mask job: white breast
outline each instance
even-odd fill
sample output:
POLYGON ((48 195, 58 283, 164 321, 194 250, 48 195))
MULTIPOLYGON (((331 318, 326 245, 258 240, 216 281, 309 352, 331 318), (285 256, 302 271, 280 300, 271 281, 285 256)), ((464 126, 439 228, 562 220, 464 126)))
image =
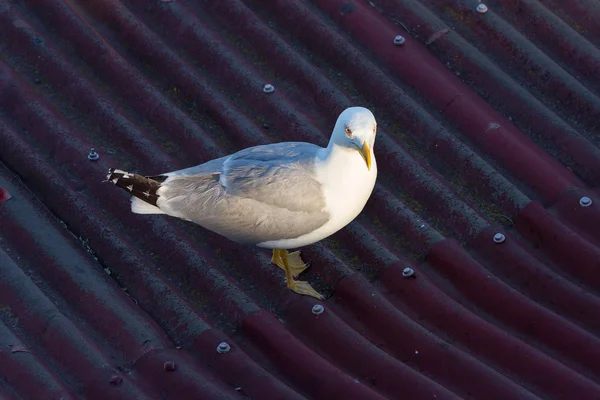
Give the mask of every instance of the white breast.
POLYGON ((317 178, 323 187, 326 201, 326 208, 330 215, 329 221, 316 230, 297 238, 266 242, 258 244, 259 247, 286 249, 301 247, 317 242, 331 235, 344 227, 358 216, 363 209, 374 188, 377 175, 377 165, 373 152, 371 170, 367 169, 366 163, 359 153, 352 149, 342 149, 331 152, 326 159, 319 161, 316 167, 317 178))

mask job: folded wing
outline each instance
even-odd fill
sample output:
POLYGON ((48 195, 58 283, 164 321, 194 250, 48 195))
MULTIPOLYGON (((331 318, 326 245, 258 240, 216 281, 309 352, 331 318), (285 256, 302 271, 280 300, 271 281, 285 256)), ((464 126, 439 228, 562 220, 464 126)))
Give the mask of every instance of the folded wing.
POLYGON ((322 187, 315 177, 315 158, 319 147, 305 143, 282 143, 248 148, 231 156, 212 161, 199 166, 164 174, 168 177, 158 190, 158 207, 167 214, 191 221, 238 242, 254 244, 272 240, 296 238, 319 228, 329 219, 322 187))

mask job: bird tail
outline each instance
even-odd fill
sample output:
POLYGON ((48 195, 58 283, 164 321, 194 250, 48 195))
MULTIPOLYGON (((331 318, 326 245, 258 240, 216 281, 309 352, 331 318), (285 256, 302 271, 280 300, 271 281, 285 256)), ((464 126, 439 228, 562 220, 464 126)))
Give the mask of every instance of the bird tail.
POLYGON ((162 186, 160 181, 151 178, 163 178, 162 176, 152 177, 147 177, 117 169, 110 168, 107 177, 107 181, 112 183, 121 188, 127 191, 133 196, 131 207, 132 212, 140 214, 158 214, 165 213, 158 208, 157 203, 160 196, 156 192, 162 186))

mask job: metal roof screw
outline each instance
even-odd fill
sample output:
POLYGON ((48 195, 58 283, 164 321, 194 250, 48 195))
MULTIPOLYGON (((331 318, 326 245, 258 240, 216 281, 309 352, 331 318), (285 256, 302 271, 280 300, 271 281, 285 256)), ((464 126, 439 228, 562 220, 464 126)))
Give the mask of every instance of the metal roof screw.
POLYGON ((411 268, 408 267, 403 269, 402 274, 403 277, 408 278, 413 277, 415 274, 414 270, 411 268))
POLYGON ((89 160, 94 161, 99 159, 99 154, 95 152, 94 148, 91 148, 91 149, 87 157, 88 159, 89 160))
POLYGON ((164 370, 167 371, 174 371, 176 367, 176 365, 174 361, 169 360, 164 363, 164 370))
POLYGON ((488 11, 488 7, 484 4, 482 3, 478 5, 476 9, 477 11, 478 12, 482 14, 486 13, 488 11))
POLYGON ((269 84, 265 84, 263 88, 263 92, 267 93, 271 93, 274 92, 275 89, 273 85, 269 84))
POLYGON ((586 196, 580 198, 579 203, 582 207, 587 207, 591 205, 592 203, 592 199, 586 196))
POLYGON ((498 243, 503 243, 506 239, 505 235, 501 233, 496 233, 493 238, 493 240, 494 242, 500 244, 498 243))
POLYGON ((394 45, 403 45, 405 42, 405 38, 403 36, 399 35, 397 35, 396 37, 395 35, 394 42, 393 40, 394 45))
POLYGON ((317 304, 312 307, 312 313, 316 315, 319 315, 323 313, 325 309, 324 308, 322 305, 318 304, 317 304))
POLYGON ((117 386, 121 384, 123 379, 122 378, 122 377, 117 375, 113 375, 110 380, 110 384, 113 385, 117 386))
POLYGON ((221 342, 217 347, 217 352, 221 354, 226 353, 230 351, 230 345, 225 342, 221 342))

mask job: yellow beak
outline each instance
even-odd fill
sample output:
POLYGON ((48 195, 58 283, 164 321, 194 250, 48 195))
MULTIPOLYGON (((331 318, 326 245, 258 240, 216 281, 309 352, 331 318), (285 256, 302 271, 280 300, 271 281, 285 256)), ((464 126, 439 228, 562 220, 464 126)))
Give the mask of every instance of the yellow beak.
POLYGON ((371 152, 369 147, 366 141, 364 141, 362 148, 358 148, 359 151, 361 155, 365 161, 367 165, 368 170, 370 170, 371 166, 371 152))

